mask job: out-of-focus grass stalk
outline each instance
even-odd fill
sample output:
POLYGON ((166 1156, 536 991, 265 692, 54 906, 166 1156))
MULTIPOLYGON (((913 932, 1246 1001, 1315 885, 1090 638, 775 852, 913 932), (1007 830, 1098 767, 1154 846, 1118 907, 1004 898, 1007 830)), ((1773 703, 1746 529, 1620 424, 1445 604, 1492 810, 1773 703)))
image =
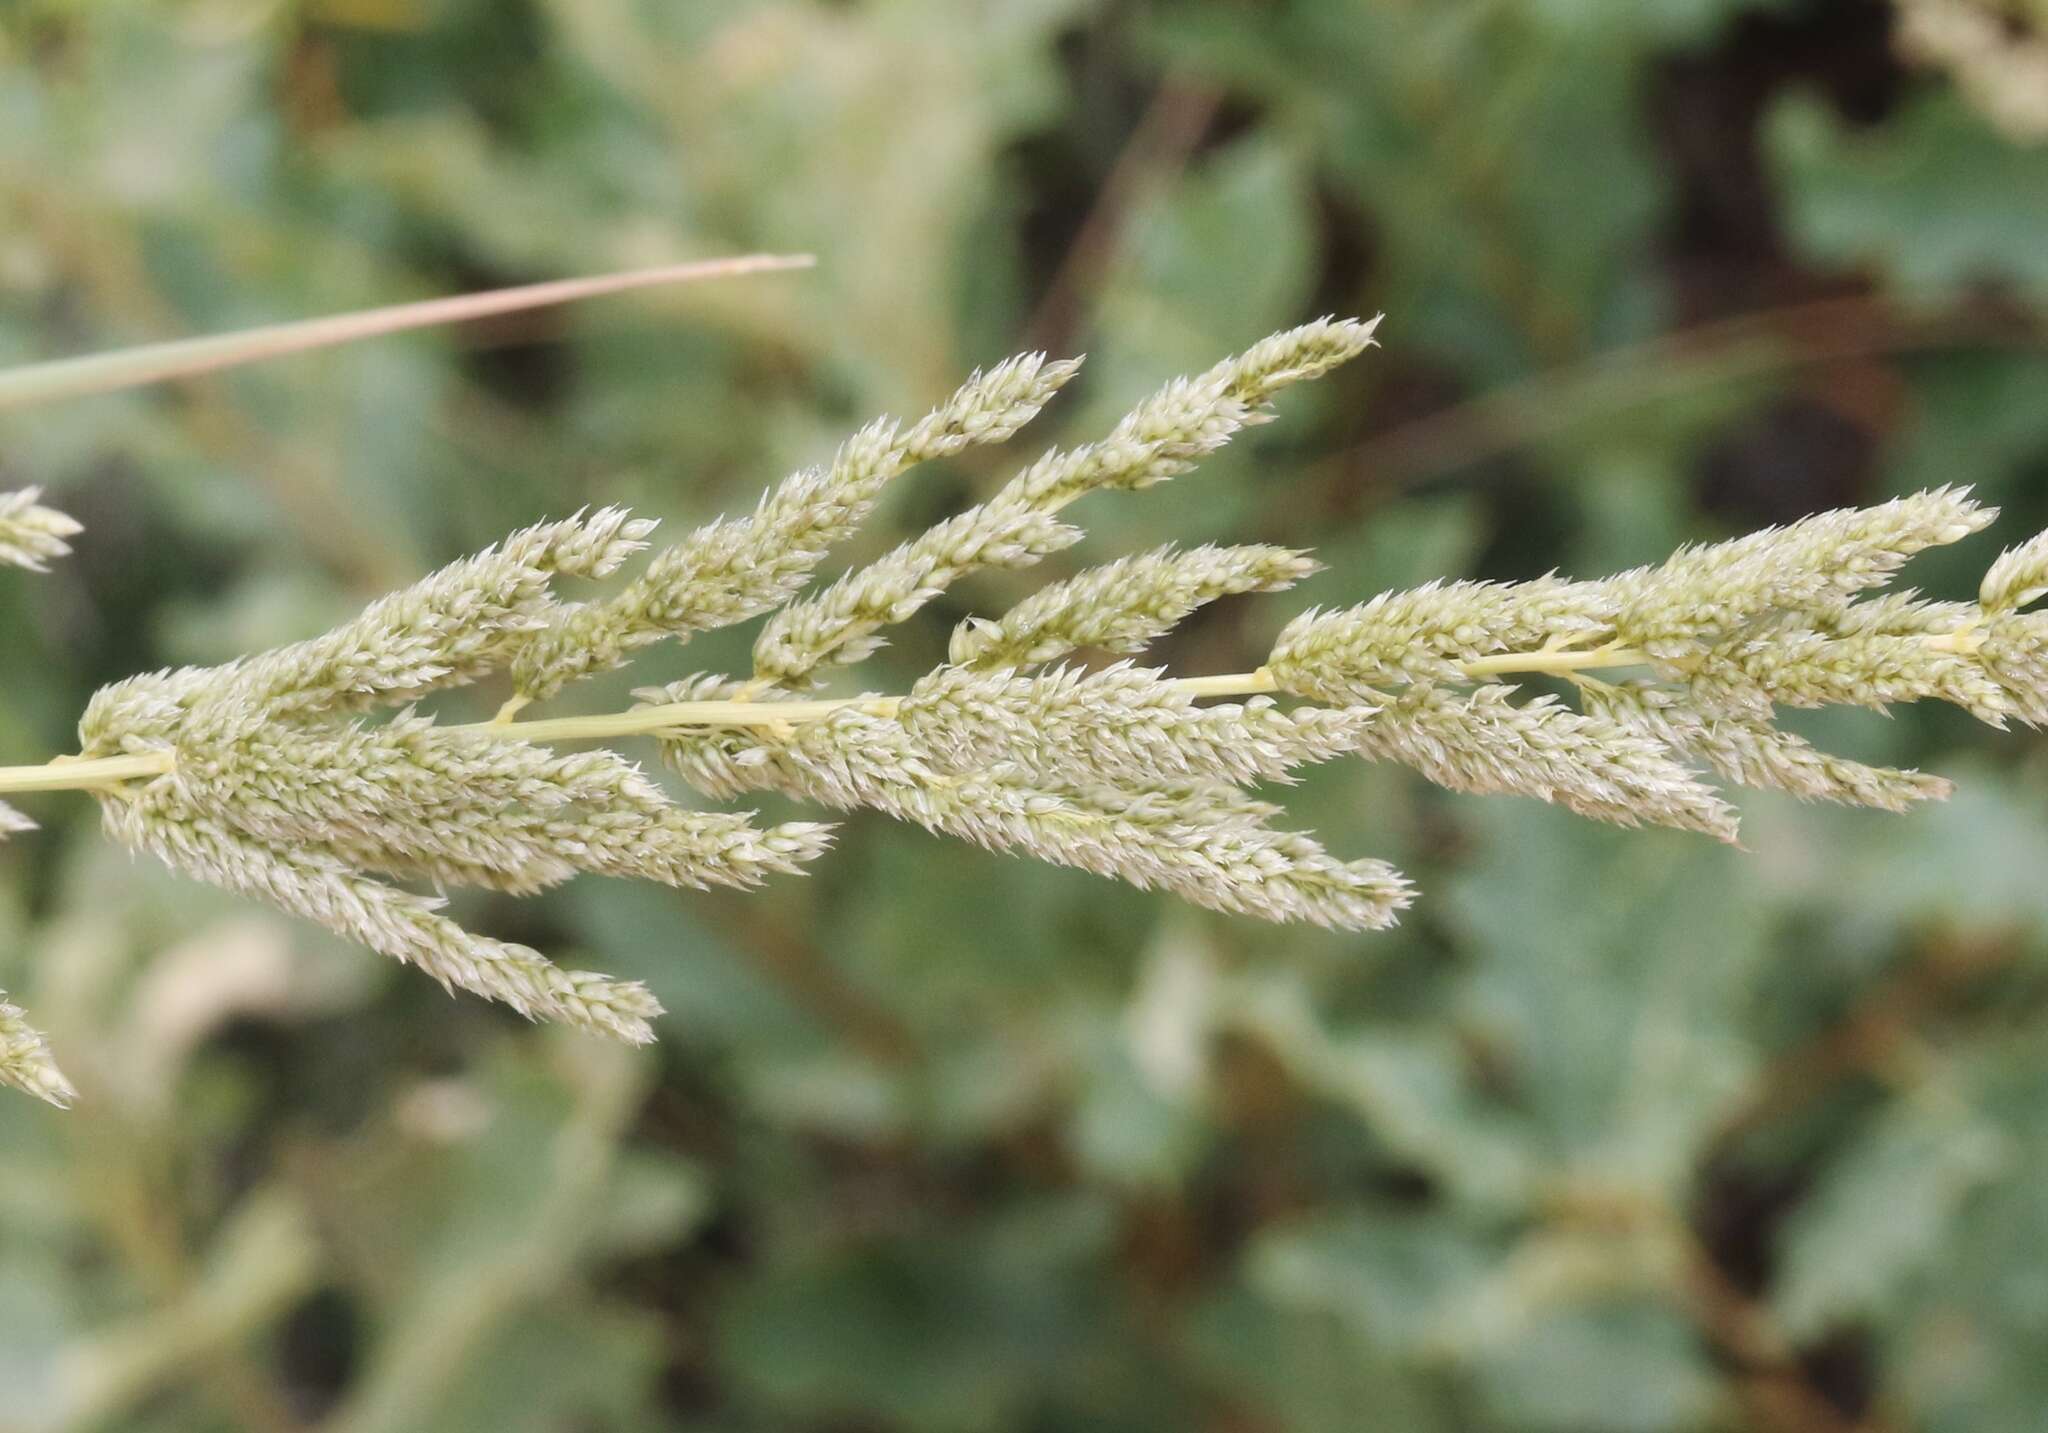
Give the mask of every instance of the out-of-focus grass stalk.
POLYGON ((191 376, 368 338, 664 285, 805 268, 816 262, 808 255, 753 255, 672 265, 462 295, 264 327, 228 334, 186 339, 0 370, 0 411, 191 376))
POLYGON ((406 1433, 432 1427, 449 1384, 473 1366, 478 1347, 503 1323, 551 1294, 577 1266, 590 1229, 590 1209, 599 1201, 632 1118, 646 1092, 651 1068, 630 1050, 594 1041, 564 1041, 558 1046, 577 1100, 555 1137, 547 1170, 547 1184, 524 1227, 508 1235, 491 1254, 480 1254, 444 1272, 405 1304, 409 1312, 386 1330, 348 1401, 323 1426, 324 1433, 406 1433))
POLYGON ((94 1335, 61 1353, 56 1374, 57 1400, 51 1416, 35 1427, 72 1433, 103 1427, 171 1379, 183 1376, 263 1327, 311 1288, 319 1268, 318 1248, 301 1210, 284 1195, 255 1198, 220 1235, 206 1269, 182 1296, 132 1321, 94 1335))

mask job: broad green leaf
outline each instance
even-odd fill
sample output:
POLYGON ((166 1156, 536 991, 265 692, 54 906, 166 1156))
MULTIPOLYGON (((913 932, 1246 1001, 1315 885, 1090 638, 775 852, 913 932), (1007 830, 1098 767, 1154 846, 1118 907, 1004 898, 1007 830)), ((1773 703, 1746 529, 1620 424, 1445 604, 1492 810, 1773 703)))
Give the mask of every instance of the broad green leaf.
POLYGON ((1334 1313, 1372 1342, 1424 1360, 1438 1355, 1457 1338, 1453 1325, 1460 1307, 1474 1296, 1489 1268, 1500 1258, 1502 1249, 1449 1220, 1386 1209, 1354 1209, 1267 1228, 1247 1255, 1246 1282, 1277 1307, 1334 1313))
POLYGON ((1938 1261, 1969 1196, 2008 1166, 2013 1154, 2000 1131, 1960 1101, 1961 1091, 1939 1083, 1895 1102, 1829 1168, 1819 1186, 1787 1220, 1779 1240, 1782 1267, 1771 1303, 1787 1331, 1806 1340, 1837 1325, 1883 1311, 1898 1297, 1906 1280, 1938 1261))
POLYGON ((1230 1289, 1193 1310, 1183 1337, 1220 1387, 1227 1406, 1257 1424, 1295 1433, 1354 1433, 1363 1423, 1386 1433, 1448 1433, 1471 1425, 1459 1415, 1459 1399, 1430 1371, 1401 1367, 1381 1348, 1360 1343, 1355 1332, 1331 1313, 1277 1307, 1244 1290, 1230 1289))
POLYGON ((1743 1019, 1767 952, 1769 908, 1758 900, 1728 900, 1725 892, 1743 877, 1743 857, 1686 833, 1590 828, 1566 813, 1530 801, 1490 798, 1461 800, 1459 814, 1475 844, 1472 859, 1449 890, 1452 912, 1475 962, 1466 1000, 1476 1033, 1504 1066, 1536 1136, 1559 1169, 1632 1188, 1677 1191, 1723 1113, 1732 1109, 1762 1057, 1748 1039, 1743 1019))
POLYGON ((1533 1433, 1685 1433, 1702 1427, 1718 1401, 1714 1371, 1693 1332, 1668 1311, 1647 1303, 1619 1303, 1551 1313, 1487 1359, 1480 1372, 1485 1402, 1492 1416, 1504 1425, 1533 1433))
POLYGON ((1959 296, 1977 283, 2007 281, 2028 295, 2048 292, 2048 257, 2037 240, 2048 220, 2048 151, 2004 139, 1952 92, 1929 92, 1914 99, 1887 124, 1879 129, 1854 129, 1808 97, 1785 100, 1768 119, 1769 149, 1787 192, 1794 229, 1808 251, 1839 266, 1875 269, 1903 298, 1924 305, 1959 296))

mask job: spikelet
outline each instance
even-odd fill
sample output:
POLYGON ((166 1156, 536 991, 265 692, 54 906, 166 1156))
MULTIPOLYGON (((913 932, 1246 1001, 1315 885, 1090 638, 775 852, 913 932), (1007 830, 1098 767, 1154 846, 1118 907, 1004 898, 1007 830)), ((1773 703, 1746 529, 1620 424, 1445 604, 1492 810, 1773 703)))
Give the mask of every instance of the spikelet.
POLYGON ((529 1018, 557 1020, 638 1044, 652 1040, 650 1021, 661 1009, 642 986, 558 968, 535 951, 471 933, 438 913, 438 903, 361 874, 336 852, 319 843, 275 844, 232 828, 187 804, 173 776, 164 776, 124 798, 102 803, 109 834, 197 880, 269 902, 388 956, 416 966, 448 988, 458 987, 505 1003, 529 1018))
POLYGON ((83 531, 81 525, 66 514, 39 504, 41 489, 30 487, 0 495, 0 563, 39 572, 46 571, 48 562, 68 554, 71 549, 65 540, 83 531))
POLYGON ((1044 587, 995 620, 968 618, 955 629, 949 644, 949 662, 983 670, 1028 668, 1050 662, 1090 647, 1121 655, 1137 654, 1200 607, 1226 595, 1284 590, 1314 573, 1319 565, 1302 553, 1277 547, 1251 545, 1231 547, 1203 546, 1184 552, 1169 548, 1108 563, 1044 587))
POLYGON ((1952 543, 1988 525, 1997 514, 1971 500, 1966 490, 1942 487, 1865 509, 1836 510, 1720 544, 1685 549, 1661 565, 1612 580, 1619 602, 1616 630, 1631 645, 1664 659, 1684 658, 1731 635, 1751 620, 1776 611, 1823 612, 1860 592, 1883 585, 1911 556, 1930 547, 1952 543))
POLYGON ((1408 884, 1381 861, 1338 861, 1303 833, 1270 830, 1256 812, 1219 818, 1213 786, 1196 785, 1179 794, 1156 786, 1134 793, 1118 785, 1048 781, 1020 764, 1005 761, 952 772, 901 722, 848 708, 765 743, 733 738, 712 752, 697 744, 663 743, 669 758, 695 782, 728 793, 764 788, 839 809, 871 809, 993 850, 1010 851, 1173 893, 1198 906, 1268 919, 1356 929, 1384 927, 1408 900, 1408 884))
POLYGON ((1431 583, 1413 591, 1384 593, 1357 607, 1330 613, 1307 611, 1284 628, 1266 664, 1284 689, 1335 702, 1365 698, 1389 683, 1463 679, 1468 664, 1497 653, 1533 650, 1548 641, 1588 636, 1613 622, 1616 598, 1608 584, 1571 583, 1550 577, 1519 584, 1475 582, 1431 583))
POLYGON ((1065 669, 1041 676, 986 674, 955 667, 943 667, 918 683, 896 709, 896 718, 945 771, 966 771, 1005 760, 1049 781, 1086 780, 1101 772, 1135 783, 1166 783, 1193 780, 1242 784, 1285 779, 1294 767, 1329 760, 1355 749, 1374 712, 1373 707, 1280 709, 1269 697, 1203 706, 1161 672, 1120 663, 1096 673, 1065 669))
POLYGON ((1819 800, 1900 812, 1924 800, 1947 798, 1952 789, 1949 782, 1916 771, 1874 767, 1819 751, 1804 739, 1760 722, 1708 717, 1685 706, 1675 694, 1645 684, 1587 684, 1583 694, 1589 709, 1715 771, 1726 780, 1755 788, 1774 790, 1808 801, 1819 800))
POLYGON ((0 1082, 61 1108, 70 1105, 77 1097, 77 1092, 58 1068, 45 1038, 29 1024, 23 1011, 5 999, 4 992, 0 992, 0 1082))
POLYGON ((1823 513, 1779 529, 1683 551, 1661 565, 1594 582, 1452 583, 1384 595, 1353 609, 1302 615, 1283 632, 1265 669, 1281 689, 1329 702, 1379 702, 1383 712, 1365 731, 1360 750, 1409 765, 1452 789, 1536 795, 1605 821, 1675 825, 1734 840, 1734 812, 1694 778, 1700 767, 1736 783, 1892 811, 1948 795, 1948 783, 1922 773, 1873 767, 1835 757, 1772 725, 1776 708, 1849 704, 1881 710, 1898 701, 1944 700, 1993 725, 2048 721, 2048 621, 2017 610, 2048 592, 2048 541, 2038 538, 2003 555, 1985 578, 1977 604, 1929 601, 1910 591, 1868 597, 1916 553, 1978 532, 1996 516, 1959 489, 1939 489, 1865 509, 1823 513), (1583 710, 1575 713, 1546 697, 1517 705, 1499 678, 1523 671, 1576 682, 1583 710), (1613 684, 1592 674, 1609 667, 1646 669, 1652 676, 1613 684))
POLYGON ((1596 714, 1573 711, 1547 696, 1519 704, 1510 699, 1514 689, 1494 682, 1466 692, 1429 684, 1407 688, 1369 728, 1360 749, 1367 755, 1408 765, 1448 789, 1484 794, 1518 794, 1554 802, 1579 814, 1624 826, 1654 824, 1698 831, 1731 842, 1735 839, 1734 811, 1686 770, 1661 743, 1596 714))

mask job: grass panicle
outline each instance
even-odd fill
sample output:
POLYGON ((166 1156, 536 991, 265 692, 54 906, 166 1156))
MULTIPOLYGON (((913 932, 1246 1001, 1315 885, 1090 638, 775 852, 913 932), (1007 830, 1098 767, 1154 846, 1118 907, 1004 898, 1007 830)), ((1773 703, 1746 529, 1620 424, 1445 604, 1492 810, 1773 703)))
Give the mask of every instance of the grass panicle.
MULTIPOLYGON (((103 688, 83 713, 78 755, 0 773, 0 789, 88 789, 114 838, 202 881, 265 901, 524 1014, 638 1043, 659 1009, 643 986, 556 966, 539 952, 466 930, 405 881, 531 894, 585 872, 677 885, 747 887, 798 871, 829 848, 828 826, 684 806, 610 743, 644 737, 683 782, 714 802, 770 791, 838 812, 873 810, 949 837, 1099 874, 1229 913, 1363 931, 1391 924, 1415 893, 1386 862, 1335 855, 1251 789, 1346 754, 1399 763, 1454 791, 1530 795, 1618 825, 1663 825, 1734 841, 1737 813, 1707 778, 1894 812, 1948 793, 1941 778, 1835 758, 1774 724, 1780 708, 1944 700, 1991 724, 2048 722, 2048 617, 2025 609, 2048 591, 2048 534, 1997 558, 1973 604, 1882 590, 1914 554, 1979 532, 1995 515, 1960 489, 1940 489, 1680 552, 1662 564, 1591 581, 1443 582, 1295 617, 1252 671, 1183 677, 1134 659, 1198 607, 1225 595, 1285 590, 1315 572, 1307 554, 1265 546, 1169 548, 1084 569, 954 631, 945 661, 901 694, 821 692, 824 676, 873 652, 886 631, 977 570, 1030 567, 1079 540, 1069 506, 1091 494, 1156 487, 1271 415, 1271 400, 1370 348, 1375 324, 1329 319, 1287 331, 1141 402, 1099 442, 1046 451, 984 501, 819 588, 811 580, 830 550, 861 528, 884 486, 918 463, 1011 438, 1073 378, 1079 365, 1031 353, 978 374, 920 420, 880 420, 769 492, 752 513, 707 524, 654 553, 609 593, 574 596, 562 584, 611 579, 652 544, 653 526, 611 507, 529 527, 378 602, 331 632, 219 667, 149 673, 103 688), (705 674, 640 690, 633 708, 592 716, 526 716, 525 708, 651 647, 766 615, 748 672, 705 674), (419 706, 437 693, 491 678, 513 693, 493 721, 450 725, 419 706), (1522 690, 1531 677, 1563 684, 1576 700, 1522 690)), ((40 567, 78 530, 27 492, 0 501, 0 559, 40 567)), ((61 1104, 71 1091, 16 1007, 0 1002, 0 1079, 61 1104)))

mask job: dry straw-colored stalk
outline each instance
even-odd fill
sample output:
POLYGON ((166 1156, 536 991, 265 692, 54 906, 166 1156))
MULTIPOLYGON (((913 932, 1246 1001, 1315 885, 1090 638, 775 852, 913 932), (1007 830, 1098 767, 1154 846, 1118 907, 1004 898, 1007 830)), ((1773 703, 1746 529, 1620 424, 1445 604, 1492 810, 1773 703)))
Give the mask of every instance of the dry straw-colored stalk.
MULTIPOLYGON (((712 522, 656 553, 609 595, 564 601, 557 579, 606 579, 648 545, 653 526, 610 508, 532 527, 380 601, 335 631, 221 667, 141 675, 101 690, 83 714, 80 753, 45 766, 0 770, 0 790, 83 789, 98 797, 111 835, 196 878, 270 902, 522 1013, 642 1042, 659 1007, 642 986, 557 967, 536 951, 466 930, 402 882, 530 893, 588 871, 682 886, 748 886, 795 871, 827 849, 829 827, 681 807, 623 754, 581 744, 646 736, 682 780, 714 800, 765 789, 839 811, 870 808, 943 834, 1167 891, 1214 910, 1357 930, 1389 925, 1413 892, 1385 862, 1335 856, 1248 789, 1345 753, 1401 763, 1454 790, 1534 795, 1603 821, 1674 826, 1733 841, 1736 813, 1704 777, 1892 811, 1948 792, 1940 778, 1835 758, 1774 725, 1778 708, 1943 699, 1994 725, 2048 722, 2048 617, 2022 610, 2048 590, 2048 533, 1998 558, 1973 604, 1876 594, 1914 553, 1976 533, 1994 516, 1962 490, 1941 489, 1678 553, 1663 564, 1596 581, 1448 582, 1296 617, 1252 672, 1181 678, 1130 660, 1200 605, 1227 594, 1283 590, 1315 570, 1306 554, 1264 546, 1162 550, 1082 571, 953 634, 946 662, 901 694, 818 694, 822 675, 871 653, 886 630, 977 569, 1028 567, 1078 540, 1066 510, 1080 497, 1165 483, 1269 414, 1273 397, 1371 347, 1375 323, 1327 319, 1279 334, 1144 401, 1099 442, 1046 452, 985 501, 808 594, 819 562, 869 516, 884 485, 918 462, 1010 438, 1072 378, 1078 365, 1028 354, 976 375, 922 420, 870 424, 824 465, 791 476, 745 516, 712 522), (653 645, 766 615, 750 670, 644 689, 634 707, 604 715, 521 719, 526 708, 653 645), (513 691, 494 721, 446 726, 416 705, 437 692, 503 674, 513 691), (1577 703, 1521 693, 1512 680, 1538 675, 1568 684, 1577 703)), ((51 1099, 67 1092, 18 1010, 0 1005, 0 1077, 51 1099)), ((6 509, 0 551, 40 562, 73 530, 26 494, 6 509)))

